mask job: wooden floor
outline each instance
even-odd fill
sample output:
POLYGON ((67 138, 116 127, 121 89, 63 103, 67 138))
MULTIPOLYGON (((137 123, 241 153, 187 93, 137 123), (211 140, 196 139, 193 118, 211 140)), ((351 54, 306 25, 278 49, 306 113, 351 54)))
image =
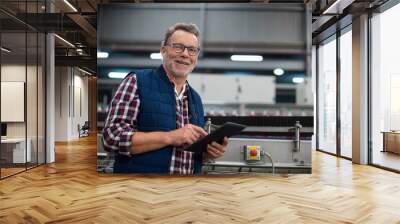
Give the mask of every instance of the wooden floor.
POLYGON ((57 163, 37 168, 0 181, 0 223, 153 223, 308 223, 400 223, 400 175, 368 166, 351 165, 351 162, 318 152, 313 152, 313 174, 276 175, 220 176, 186 177, 118 175, 102 174, 96 173, 96 146, 94 136, 66 144, 57 144, 56 151, 57 163))
POLYGON ((38 166, 36 165, 38 164, 27 164, 27 166, 26 168, 24 164, 22 165, 17 166, 19 167, 14 167, 0 168, 1 170, 0 169, 1 174, 1 178, 3 178, 19 173, 27 170, 28 169, 32 169, 38 166))
POLYGON ((24 168, 0 168, 1 170, 1 176, 2 178, 5 177, 21 172, 26 170, 25 166, 24 168))

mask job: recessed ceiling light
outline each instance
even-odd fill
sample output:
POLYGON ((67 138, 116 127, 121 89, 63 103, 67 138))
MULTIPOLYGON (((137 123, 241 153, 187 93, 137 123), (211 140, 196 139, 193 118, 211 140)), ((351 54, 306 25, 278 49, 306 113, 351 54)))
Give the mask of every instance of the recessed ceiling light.
POLYGON ((107 52, 97 52, 97 58, 108 58, 109 57, 109 53, 107 52))
POLYGON ((231 58, 232 61, 249 61, 256 62, 263 61, 263 57, 259 55, 232 55, 231 58))
POLYGON ((292 80, 293 83, 303 83, 304 82, 304 78, 302 77, 294 77, 292 80))
POLYGON ((129 73, 125 72, 109 72, 108 75, 109 78, 116 78, 121 79, 125 78, 125 76, 129 73))
POLYGON ((284 70, 281 68, 277 68, 273 70, 273 73, 278 76, 280 76, 284 74, 284 70))
POLYGON ((151 59, 162 59, 162 57, 160 53, 151 53, 150 56, 151 59))

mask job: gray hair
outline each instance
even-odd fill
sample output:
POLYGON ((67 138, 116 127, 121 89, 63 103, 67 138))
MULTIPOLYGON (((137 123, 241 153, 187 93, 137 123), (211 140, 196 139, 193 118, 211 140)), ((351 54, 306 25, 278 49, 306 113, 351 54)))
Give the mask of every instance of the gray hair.
POLYGON ((200 42, 199 37, 200 33, 199 29, 196 24, 192 23, 176 23, 176 24, 168 28, 165 34, 164 40, 162 42, 162 46, 164 46, 167 44, 169 39, 175 31, 180 30, 182 30, 186 32, 194 34, 197 38, 200 44, 200 42))

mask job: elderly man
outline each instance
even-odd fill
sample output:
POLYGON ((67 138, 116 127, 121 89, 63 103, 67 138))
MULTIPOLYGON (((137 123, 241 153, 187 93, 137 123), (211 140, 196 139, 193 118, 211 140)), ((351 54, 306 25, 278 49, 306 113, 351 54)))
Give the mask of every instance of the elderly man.
POLYGON ((163 64, 154 70, 138 70, 127 75, 120 85, 111 103, 109 112, 103 132, 105 150, 117 152, 114 167, 114 172, 131 173, 198 174, 201 170, 203 160, 222 156, 229 141, 225 138, 222 144, 215 142, 209 144, 204 152, 200 154, 182 150, 185 146, 191 144, 207 134, 202 128, 204 124, 204 114, 202 102, 198 93, 189 85, 187 78, 196 66, 200 49, 199 30, 195 24, 178 23, 168 29, 160 50, 163 60, 163 64))

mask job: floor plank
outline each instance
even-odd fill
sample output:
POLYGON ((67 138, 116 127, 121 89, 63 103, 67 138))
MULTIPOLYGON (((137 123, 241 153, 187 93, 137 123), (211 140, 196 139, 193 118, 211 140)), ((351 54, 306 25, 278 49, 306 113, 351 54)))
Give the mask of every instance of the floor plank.
POLYGON ((189 177, 97 174, 96 169, 96 138, 92 136, 78 141, 56 144, 56 163, 36 168, 0 181, 0 223, 400 223, 400 175, 369 166, 355 165, 347 160, 341 159, 319 152, 313 152, 313 174, 278 175, 212 176, 189 177))

